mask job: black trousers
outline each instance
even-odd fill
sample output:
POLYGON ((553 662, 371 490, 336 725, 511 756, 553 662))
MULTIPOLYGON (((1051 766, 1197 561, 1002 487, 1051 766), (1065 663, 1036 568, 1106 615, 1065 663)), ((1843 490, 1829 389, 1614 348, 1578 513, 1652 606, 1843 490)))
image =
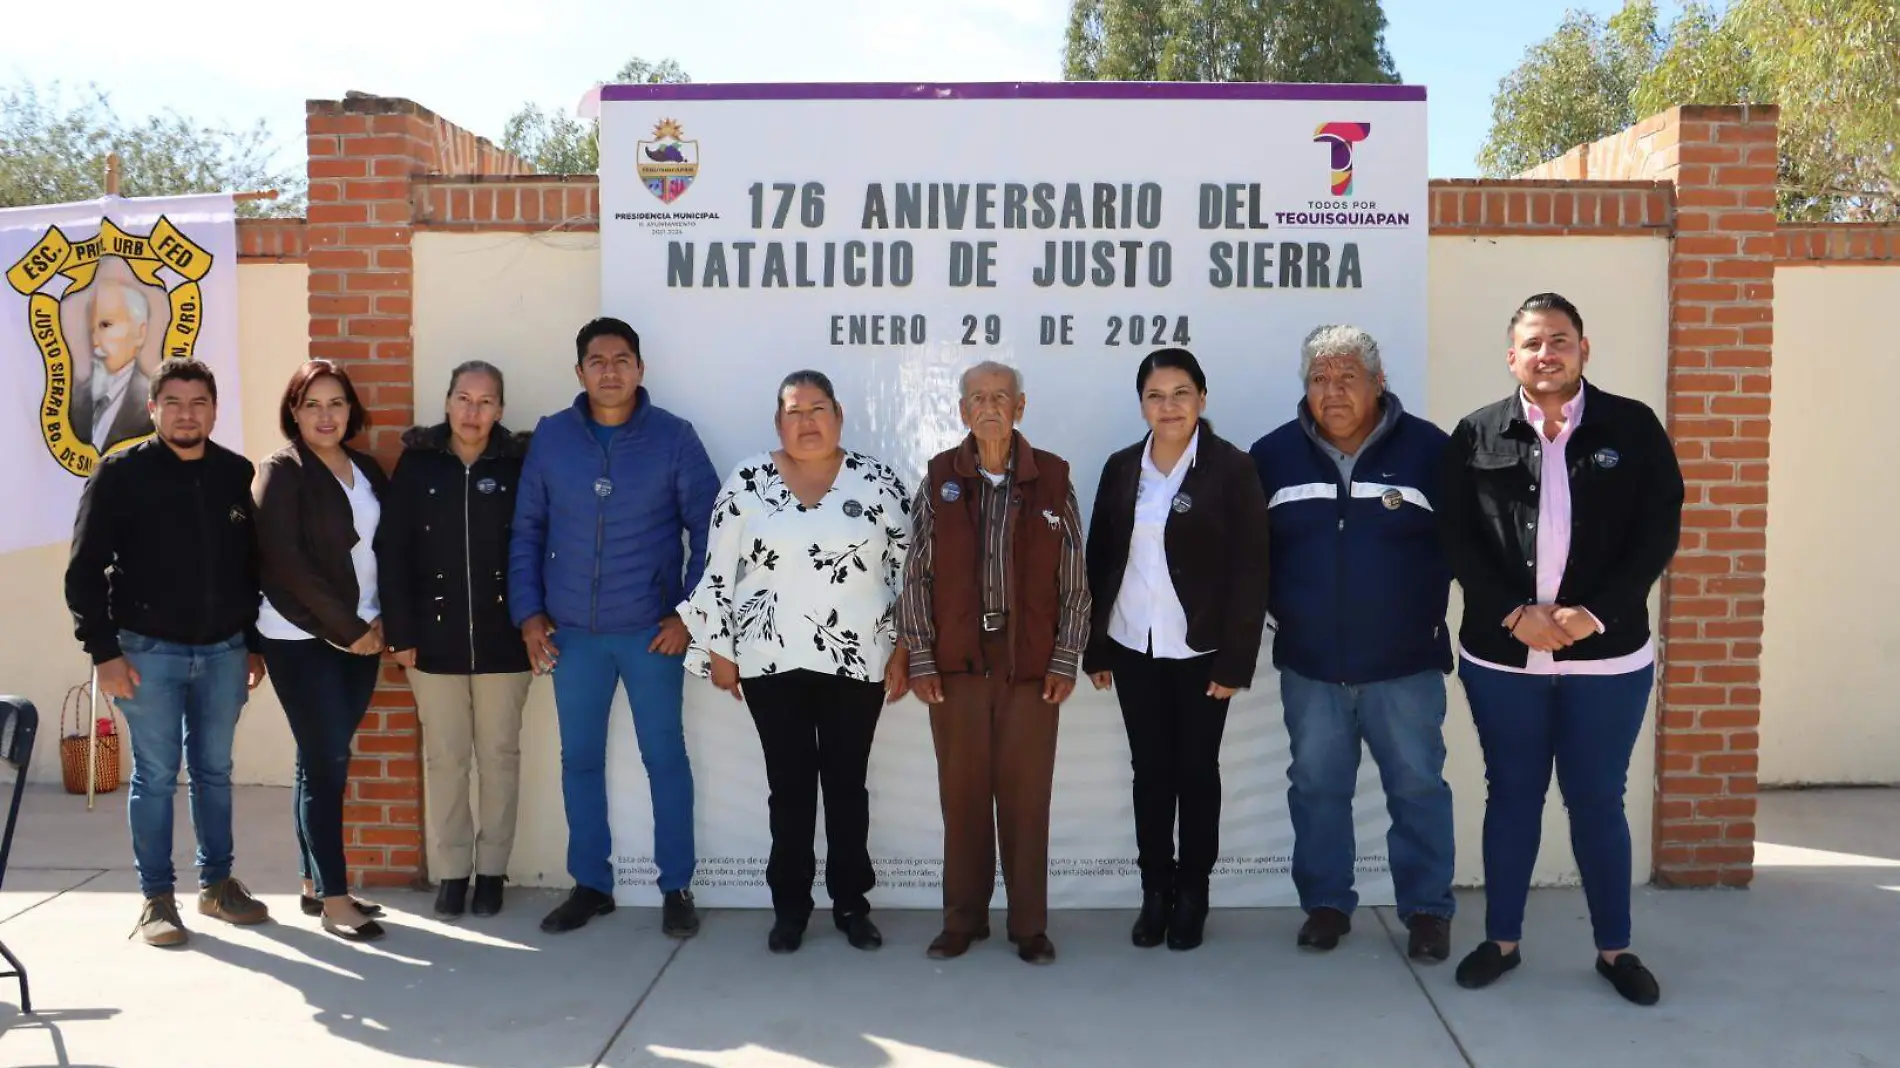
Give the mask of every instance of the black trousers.
POLYGON ((777 916, 795 919, 808 918, 814 907, 812 888, 817 871, 814 845, 819 789, 822 784, 827 842, 826 887, 836 916, 866 914, 875 877, 868 851, 868 759, 885 694, 881 683, 867 682, 802 670, 742 679, 743 694, 761 738, 768 780, 771 847, 766 877, 777 916))
POLYGON ((262 645, 266 665, 297 745, 293 806, 302 877, 311 879, 318 897, 340 896, 349 893, 343 825, 344 808, 353 736, 365 717, 377 684, 381 658, 348 653, 320 640, 265 640, 262 645))
POLYGON ((1138 862, 1144 891, 1205 890, 1218 856, 1222 789, 1218 759, 1230 700, 1207 697, 1212 655, 1183 660, 1157 658, 1115 644, 1112 671, 1131 751, 1138 862), (1177 813, 1179 825, 1178 864, 1175 847, 1177 813))

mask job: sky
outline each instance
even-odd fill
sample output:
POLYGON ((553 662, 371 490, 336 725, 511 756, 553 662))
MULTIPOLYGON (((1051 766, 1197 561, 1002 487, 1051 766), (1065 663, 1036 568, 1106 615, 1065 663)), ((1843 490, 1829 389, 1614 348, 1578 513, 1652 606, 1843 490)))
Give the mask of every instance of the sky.
MULTIPOLYGON (((36 18, 53 18, 47 6, 0 38, 0 82, 97 86, 130 116, 171 109, 195 119, 244 126, 263 118, 291 160, 301 150, 303 101, 337 98, 350 90, 410 98, 473 132, 498 140, 507 116, 527 101, 570 111, 593 82, 608 78, 630 56, 677 59, 696 81, 1058 81, 1068 0, 545 0, 525 5, 517 0, 330 0, 297 8, 294 20, 276 20, 253 2, 195 0, 191 19, 151 19, 149 0, 90 0, 87 22, 132 31, 47 37, 30 30, 36 18)), ((1552 32, 1569 7, 1610 15, 1621 0, 1386 0, 1387 44, 1405 82, 1427 87, 1431 176, 1473 177, 1496 85, 1533 43, 1552 32)))

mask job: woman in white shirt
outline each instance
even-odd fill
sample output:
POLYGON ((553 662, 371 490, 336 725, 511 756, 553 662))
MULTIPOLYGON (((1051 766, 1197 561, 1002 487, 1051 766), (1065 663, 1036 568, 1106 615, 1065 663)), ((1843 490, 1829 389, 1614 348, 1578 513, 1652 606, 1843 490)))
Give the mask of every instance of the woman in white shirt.
POLYGON ((868 758, 881 707, 907 692, 907 656, 895 643, 894 617, 909 540, 909 494, 893 470, 878 460, 841 448, 842 410, 826 375, 799 370, 782 381, 775 416, 781 448, 743 460, 727 479, 715 504, 704 578, 679 611, 695 639, 688 659, 719 688, 746 702, 760 734, 767 770, 772 847, 767 873, 776 915, 767 946, 780 954, 798 949, 812 909, 816 863, 813 844, 819 786, 823 787, 828 851, 826 883, 836 925, 856 948, 873 949, 883 944, 865 897, 876 881, 868 852, 868 758))
POLYGON ((1267 505, 1249 454, 1216 436, 1204 417, 1207 379, 1188 349, 1155 350, 1137 368, 1137 391, 1150 433, 1141 441, 1110 456, 1104 467, 1088 536, 1087 561, 1095 609, 1083 666, 1098 689, 1115 687, 1131 747, 1138 856, 1144 903, 1130 936, 1137 946, 1188 950, 1200 945, 1209 905, 1209 880, 1217 858, 1221 795, 1219 752, 1230 698, 1252 682, 1267 605, 1267 505), (1174 846, 1178 813, 1179 861, 1174 846))
POLYGON ((294 373, 280 405, 280 426, 289 443, 260 465, 254 485, 263 595, 258 622, 267 667, 297 744, 294 813, 303 882, 303 912, 320 917, 323 930, 353 942, 380 938, 384 932, 374 918, 382 909, 349 895, 344 849, 343 810, 353 736, 364 718, 376 686, 384 643, 373 545, 388 480, 374 459, 344 444, 363 430, 367 417, 345 372, 326 360, 312 360, 294 373))

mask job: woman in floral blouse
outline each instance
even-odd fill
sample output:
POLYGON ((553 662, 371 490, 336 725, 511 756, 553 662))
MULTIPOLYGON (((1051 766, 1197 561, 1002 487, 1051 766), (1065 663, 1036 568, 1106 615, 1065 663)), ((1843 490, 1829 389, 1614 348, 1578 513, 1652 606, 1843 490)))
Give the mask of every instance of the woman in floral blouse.
POLYGON ((909 493, 895 473, 881 461, 840 447, 843 414, 827 376, 810 370, 789 374, 780 386, 775 419, 781 448, 743 460, 725 482, 715 505, 704 578, 680 611, 694 637, 692 657, 717 687, 746 702, 760 734, 767 771, 772 846, 767 873, 776 915, 767 946, 784 954, 799 948, 813 905, 815 814, 820 783, 824 792, 828 857, 826 880, 836 926, 860 949, 877 949, 883 938, 869 918, 868 892, 876 881, 868 851, 868 758, 882 704, 897 700, 907 689, 907 655, 895 644, 894 616, 909 540, 909 493))

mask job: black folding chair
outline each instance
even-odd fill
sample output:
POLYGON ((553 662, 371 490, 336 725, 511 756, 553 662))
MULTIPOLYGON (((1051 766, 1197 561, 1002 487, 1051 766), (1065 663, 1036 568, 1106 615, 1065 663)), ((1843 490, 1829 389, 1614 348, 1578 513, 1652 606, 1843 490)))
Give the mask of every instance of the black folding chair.
MULTIPOLYGON (((0 697, 0 760, 13 767, 16 777, 3 835, 0 839, 0 887, 3 883, 27 779, 28 766, 33 754, 38 721, 37 710, 31 702, 21 697, 0 697)), ((23 1014, 32 1014, 27 974, 24 966, 4 943, 0 941, 0 953, 12 970, 0 972, 0 979, 11 977, 18 979, 20 990, 20 1007, 23 1014)))

